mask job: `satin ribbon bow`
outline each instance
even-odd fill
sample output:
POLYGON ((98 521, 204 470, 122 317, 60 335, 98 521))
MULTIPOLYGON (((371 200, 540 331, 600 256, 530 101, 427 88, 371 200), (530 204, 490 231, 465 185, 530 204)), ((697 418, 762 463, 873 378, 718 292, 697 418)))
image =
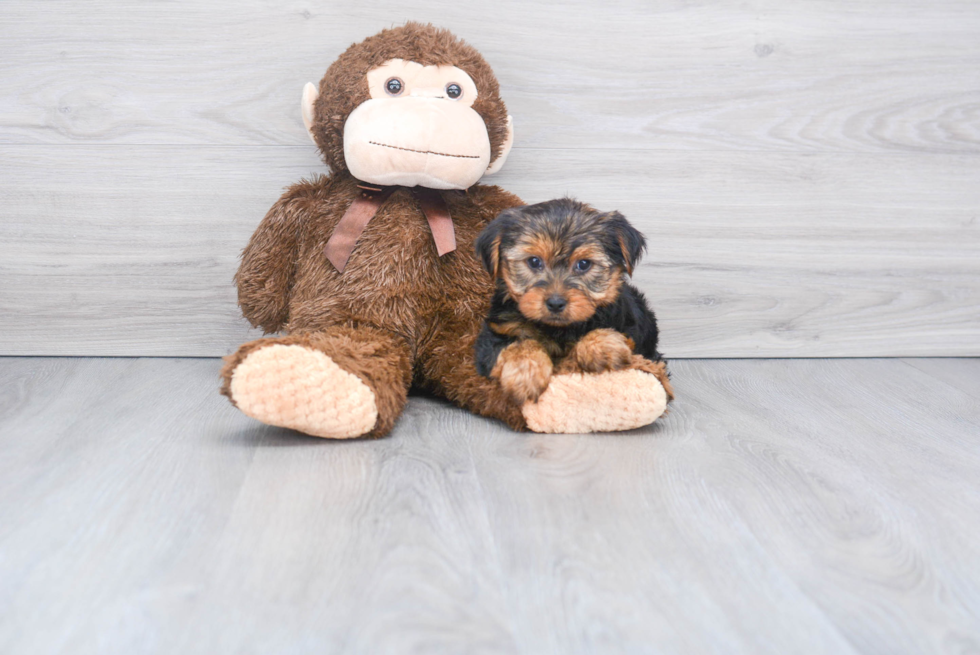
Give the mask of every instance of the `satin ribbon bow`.
MULTIPOLYGON (((370 220, 374 217, 384 202, 397 187, 381 187, 358 184, 361 193, 356 197, 336 226, 324 249, 326 257, 340 273, 342 273, 357 242, 370 220)), ((428 222, 439 256, 455 250, 456 244, 454 228, 447 204, 438 190, 421 187, 414 187, 410 190, 418 202, 428 222)))

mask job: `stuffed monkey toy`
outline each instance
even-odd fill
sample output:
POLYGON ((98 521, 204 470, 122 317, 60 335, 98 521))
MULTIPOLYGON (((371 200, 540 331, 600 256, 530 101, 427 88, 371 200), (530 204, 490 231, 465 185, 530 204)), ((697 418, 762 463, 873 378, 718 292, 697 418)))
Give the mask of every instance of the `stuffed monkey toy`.
POLYGON ((597 374, 571 373, 555 376, 537 402, 515 403, 502 391, 501 384, 476 373, 473 348, 493 292, 493 281, 474 253, 474 241, 484 226, 504 210, 525 203, 498 187, 475 184, 502 167, 512 146, 513 130, 491 68, 477 51, 447 31, 410 22, 353 45, 330 66, 318 87, 308 83, 302 97, 303 120, 331 173, 291 186, 262 220, 243 253, 236 279, 240 309, 253 326, 278 335, 248 342, 224 360, 222 393, 245 414, 263 422, 326 438, 380 437, 388 433, 403 409, 411 386, 431 391, 474 413, 503 421, 513 429, 546 432, 581 432, 631 429, 651 423, 665 411, 666 393, 659 379, 639 366, 597 374))

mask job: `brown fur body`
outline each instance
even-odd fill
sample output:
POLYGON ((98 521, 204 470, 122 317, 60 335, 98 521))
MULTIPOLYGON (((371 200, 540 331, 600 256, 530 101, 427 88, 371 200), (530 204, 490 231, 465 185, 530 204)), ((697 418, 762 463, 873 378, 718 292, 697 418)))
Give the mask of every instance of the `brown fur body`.
POLYGON ((494 186, 475 185, 466 192, 443 191, 456 230, 457 250, 439 258, 425 217, 408 189, 395 189, 365 229, 342 275, 324 257, 323 248, 338 222, 359 191, 357 181, 345 173, 294 184, 269 212, 246 247, 238 274, 239 301, 246 319, 267 332, 286 331, 290 336, 247 343, 225 364, 223 393, 230 397, 229 386, 233 370, 256 344, 298 343, 322 350, 344 368, 362 378, 378 397, 379 421, 371 436, 386 434, 403 407, 410 383, 434 392, 478 414, 499 418, 516 430, 526 427, 519 408, 495 384, 477 374, 472 359, 473 346, 492 294, 492 283, 473 253, 476 236, 501 210, 522 204, 519 198, 494 186))
POLYGON ((447 31, 414 22, 384 31, 350 47, 331 65, 321 81, 311 132, 332 174, 293 185, 268 212, 246 247, 236 279, 241 309, 250 322, 268 333, 284 332, 289 334, 247 343, 225 361, 222 392, 233 401, 230 382, 237 366, 254 350, 276 343, 300 345, 323 352, 342 368, 358 376, 373 391, 378 410, 378 422, 368 436, 382 436, 389 431, 403 407, 411 384, 436 393, 476 413, 501 419, 516 430, 527 427, 520 409, 495 384, 476 374, 471 353, 493 286, 472 252, 476 235, 502 210, 522 204, 518 198, 494 186, 476 185, 465 191, 441 191, 454 224, 457 249, 439 258, 427 220, 409 189, 395 188, 360 236, 343 273, 338 272, 327 259, 323 250, 335 227, 360 192, 344 161, 344 124, 348 115, 369 97, 367 72, 393 58, 424 64, 448 64, 466 70, 480 91, 473 108, 484 119, 494 157, 499 155, 507 135, 507 115, 493 71, 477 51, 447 31))

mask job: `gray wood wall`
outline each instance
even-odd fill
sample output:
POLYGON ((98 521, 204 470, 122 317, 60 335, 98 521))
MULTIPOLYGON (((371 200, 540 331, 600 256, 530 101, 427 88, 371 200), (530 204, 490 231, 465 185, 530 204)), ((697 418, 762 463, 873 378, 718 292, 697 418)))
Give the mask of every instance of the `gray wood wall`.
POLYGON ((284 185, 324 169, 303 130, 298 108, 300 93, 350 43, 410 18, 447 26, 479 48, 495 68, 516 126, 516 147, 506 168, 491 180, 533 202, 568 193, 606 209, 619 208, 649 235, 651 252, 635 276, 660 315, 664 353, 676 357, 980 355, 980 4, 976 0, 646 1, 545 3, 505 0, 490 3, 365 1, 361 2, 92 2, 5 0, 0 7, 0 354, 214 356, 255 335, 239 316, 231 283, 238 253, 284 185))

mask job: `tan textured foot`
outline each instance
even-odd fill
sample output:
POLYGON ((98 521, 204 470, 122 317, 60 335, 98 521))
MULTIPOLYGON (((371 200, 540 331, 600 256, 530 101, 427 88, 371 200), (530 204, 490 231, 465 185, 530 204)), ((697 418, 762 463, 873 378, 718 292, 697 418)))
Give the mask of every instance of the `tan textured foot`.
POLYGON ((545 433, 574 433, 607 432, 634 429, 652 423, 664 413, 668 401, 664 388, 655 376, 635 369, 628 369, 597 374, 563 374, 553 376, 547 389, 535 403, 530 402, 523 404, 522 411, 530 430, 545 433))
POLYGON ((251 353, 235 368, 230 385, 231 397, 239 409, 248 416, 268 424, 294 429, 315 436, 338 439, 362 436, 373 428, 378 416, 374 393, 359 377, 342 369, 324 353, 297 345, 276 344, 261 348, 251 353))

